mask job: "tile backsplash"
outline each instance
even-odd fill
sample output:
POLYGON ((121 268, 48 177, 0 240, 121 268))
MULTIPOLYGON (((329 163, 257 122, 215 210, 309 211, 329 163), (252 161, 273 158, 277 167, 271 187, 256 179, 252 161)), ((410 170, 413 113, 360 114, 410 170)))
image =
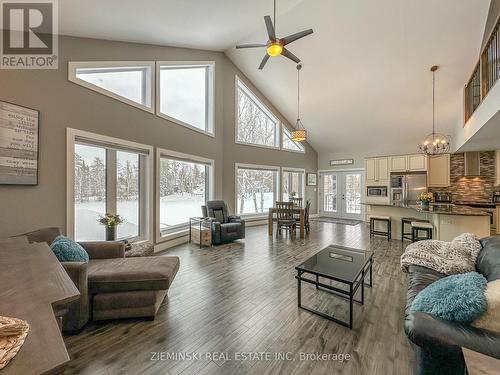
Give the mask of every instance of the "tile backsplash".
POLYGON ((448 191, 452 193, 454 201, 480 202, 491 201, 493 192, 499 190, 495 185, 495 151, 480 152, 480 170, 481 176, 475 177, 465 177, 465 157, 463 153, 452 154, 450 162, 451 171, 450 178, 451 186, 446 188, 429 188, 429 192, 437 192, 448 191))

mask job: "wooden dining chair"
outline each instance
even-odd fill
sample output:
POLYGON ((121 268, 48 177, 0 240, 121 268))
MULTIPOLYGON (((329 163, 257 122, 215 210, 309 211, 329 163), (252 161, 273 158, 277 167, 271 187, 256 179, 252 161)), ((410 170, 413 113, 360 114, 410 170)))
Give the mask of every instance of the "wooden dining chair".
POLYGON ((294 217, 294 209, 293 211, 294 206, 293 202, 276 202, 276 207, 277 229, 277 236, 281 235, 283 230, 289 231, 293 237, 295 235, 295 230, 297 221, 294 217))
POLYGON ((303 198, 299 198, 291 197, 289 198, 289 202, 291 202, 297 207, 302 208, 303 198))
POLYGON ((310 208, 311 203, 310 200, 307 200, 304 212, 304 222, 306 233, 309 234, 310 230, 310 224, 309 220, 310 208))

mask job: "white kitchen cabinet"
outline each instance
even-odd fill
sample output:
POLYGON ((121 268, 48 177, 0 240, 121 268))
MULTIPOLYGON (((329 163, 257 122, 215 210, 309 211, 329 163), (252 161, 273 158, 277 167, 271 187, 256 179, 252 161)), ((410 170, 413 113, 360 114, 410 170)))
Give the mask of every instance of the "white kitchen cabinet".
POLYGON ((414 172, 419 171, 427 171, 427 156, 422 154, 412 154, 407 156, 407 165, 408 171, 414 172))
POLYGON ((376 180, 376 164, 375 159, 366 159, 365 162, 365 180, 367 184, 376 180))
POLYGON ((379 185, 387 183, 389 180, 390 171, 389 170, 389 157, 383 157, 381 158, 371 158, 365 159, 365 179, 367 185, 376 183, 375 184, 379 185))
POLYGON ((428 157, 428 187, 446 187, 450 186, 450 155, 448 154, 443 155, 428 157))
POLYGON ((411 154, 407 155, 399 155, 390 157, 390 172, 412 172, 427 171, 427 162, 426 155, 420 154, 411 154))
POLYGON ((496 150, 495 155, 495 186, 500 186, 500 150, 496 150))
POLYGON ((403 172, 407 171, 407 156, 405 155, 399 155, 397 156, 391 156, 390 159, 390 171, 393 172, 403 172))

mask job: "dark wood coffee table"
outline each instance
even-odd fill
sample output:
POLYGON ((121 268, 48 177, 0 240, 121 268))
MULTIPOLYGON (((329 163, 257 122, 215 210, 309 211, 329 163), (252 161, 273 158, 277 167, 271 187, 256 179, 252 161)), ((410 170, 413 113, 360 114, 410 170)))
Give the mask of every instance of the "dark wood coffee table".
POLYGON ((353 302, 364 304, 364 293, 365 279, 366 275, 370 275, 368 286, 372 287, 372 276, 373 252, 333 245, 330 245, 305 261, 296 267, 297 273, 296 277, 298 285, 298 307, 352 329, 353 311, 353 302), (315 285, 317 290, 327 291, 335 295, 349 300, 349 322, 344 321, 319 311, 302 305, 301 287, 302 281, 315 285), (348 287, 348 291, 319 281, 322 278, 344 284, 348 287), (361 300, 353 299, 356 293, 361 286, 361 300), (305 277, 312 274, 313 278, 305 277))

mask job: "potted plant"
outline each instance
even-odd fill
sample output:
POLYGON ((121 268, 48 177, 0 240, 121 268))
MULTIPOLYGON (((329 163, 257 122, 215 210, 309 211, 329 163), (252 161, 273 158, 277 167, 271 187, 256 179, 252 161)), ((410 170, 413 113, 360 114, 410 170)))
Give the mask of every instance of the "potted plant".
POLYGON ((106 241, 112 241, 116 240, 116 227, 123 222, 122 216, 115 214, 106 213, 105 215, 100 217, 98 221, 100 224, 105 226, 106 230, 106 241))
POLYGON ((433 199, 433 194, 431 193, 424 192, 417 196, 417 202, 419 202, 422 209, 429 209, 430 203, 433 199))

